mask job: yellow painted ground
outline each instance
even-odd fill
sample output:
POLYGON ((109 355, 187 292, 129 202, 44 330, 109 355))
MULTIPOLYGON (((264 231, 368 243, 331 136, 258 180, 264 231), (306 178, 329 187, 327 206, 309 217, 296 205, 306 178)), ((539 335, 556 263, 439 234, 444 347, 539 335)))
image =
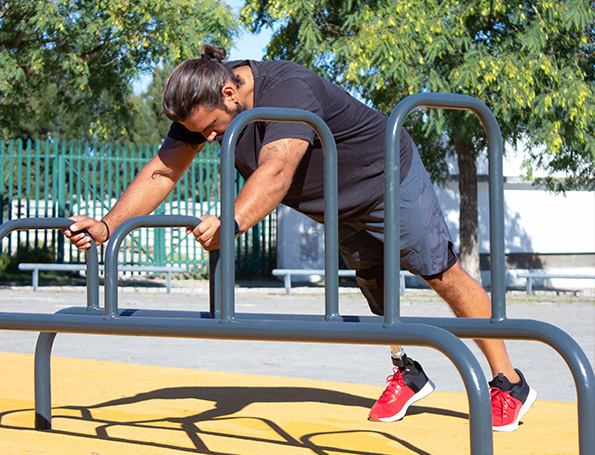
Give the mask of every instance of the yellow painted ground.
MULTIPOLYGON (((381 387, 253 375, 224 373, 55 357, 52 362, 53 431, 43 432, 33 430, 33 355, 0 353, 0 455, 40 454, 81 455, 162 455, 191 453, 221 455, 278 455, 441 454, 469 454, 468 402, 464 394, 435 392, 411 409, 408 416, 396 423, 374 423, 367 420, 368 410, 382 391, 381 387)), ((575 404, 538 401, 524 418, 518 432, 494 434, 495 453, 521 455, 578 454, 577 412, 575 404)))

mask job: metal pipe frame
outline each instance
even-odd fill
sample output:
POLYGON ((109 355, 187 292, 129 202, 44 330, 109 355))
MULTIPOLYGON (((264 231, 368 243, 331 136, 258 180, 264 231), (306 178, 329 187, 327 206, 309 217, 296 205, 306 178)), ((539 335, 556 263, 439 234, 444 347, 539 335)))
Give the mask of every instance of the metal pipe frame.
POLYGON ((200 223, 200 219, 195 217, 179 215, 174 216, 162 215, 150 215, 130 218, 119 225, 114 231, 110 239, 106 248, 105 259, 105 278, 104 315, 105 318, 117 317, 118 311, 118 253, 121 245, 127 235, 135 229, 142 228, 169 227, 185 227, 194 228, 200 223))
MULTIPOLYGON (((239 330, 239 325, 222 328, 210 312, 124 309, 117 315, 122 320, 133 318, 146 319, 145 323, 138 322, 114 326, 97 326, 97 320, 89 318, 89 310, 84 307, 71 307, 59 311, 60 315, 76 315, 80 318, 56 318, 57 314, 50 320, 42 314, 34 321, 26 314, 20 314, 21 324, 16 320, 12 321, 11 330, 45 330, 49 329, 67 333, 85 333, 140 336, 173 336, 167 329, 172 323, 178 325, 181 330, 175 337, 285 341, 327 342, 363 344, 390 344, 396 341, 381 340, 389 332, 401 341, 404 334, 400 327, 391 327, 387 332, 380 316, 339 316, 341 331, 326 334, 320 339, 316 333, 316 326, 327 333, 329 325, 321 315, 239 313, 233 323, 254 321, 263 328, 254 330, 249 324, 239 330), (291 340, 279 338, 276 329, 290 334, 291 340), (305 323, 306 330, 295 333, 299 322, 305 323), (379 334, 381 338, 368 339, 366 334, 379 334)), ((428 326, 439 327, 460 338, 488 338, 530 340, 537 340, 547 344, 559 352, 573 372, 590 361, 581 349, 577 349, 576 342, 566 333, 553 325, 533 320, 508 320, 496 325, 485 319, 427 318, 421 317, 403 317, 403 326, 420 327, 413 333, 418 334, 428 326)), ((51 428, 50 400, 49 365, 50 353, 55 333, 42 333, 37 345, 35 362, 36 374, 36 428, 43 429, 51 428)), ((584 433, 584 413, 588 412, 589 404, 588 396, 592 393, 592 382, 581 380, 581 376, 574 375, 578 399, 580 432, 584 433)), ((581 453, 591 453, 588 441, 580 441, 581 453)), ((398 343, 428 345, 414 339, 398 343)), ((97 308, 92 314, 100 316, 104 313, 97 308)))
MULTIPOLYGON (((531 320, 506 320, 505 309, 502 144, 499 128, 488 107, 473 98, 457 95, 423 93, 406 98, 395 109, 389 120, 386 139, 386 267, 388 271, 385 318, 341 316, 338 310, 338 238, 336 149, 332 135, 323 121, 313 114, 293 109, 254 108, 234 118, 224 137, 222 147, 222 217, 221 262, 215 252, 211 256, 209 312, 117 309, 117 251, 127 233, 138 227, 194 227, 199 219, 179 216, 143 217, 129 220, 117 229, 109 243, 106 258, 106 297, 104 311, 88 299, 87 308, 67 308, 55 314, 0 313, 0 329, 17 330, 34 330, 42 332, 36 348, 36 429, 51 429, 50 364, 51 348, 56 332, 145 336, 367 344, 404 344, 434 347, 451 359, 462 376, 469 398, 471 454, 493 454, 491 417, 486 380, 477 361, 460 338, 480 338, 535 339, 550 345, 563 356, 574 376, 579 404, 579 445, 582 454, 592 453, 595 446, 593 432, 593 371, 584 353, 572 338, 555 326, 531 320), (492 319, 423 318, 401 318, 399 312, 399 292, 392 274, 398 273, 399 227, 399 134, 406 116, 411 110, 421 106, 471 110, 479 117, 487 131, 490 162, 490 226, 492 261, 492 319), (235 146, 241 130, 251 121, 281 121, 306 123, 313 127, 321 139, 325 152, 325 207, 326 287, 324 316, 290 315, 235 314, 233 246, 233 167, 235 146)), ((0 226, 0 239, 12 230, 28 228, 27 221, 15 220, 0 226)), ((70 225, 72 220, 38 219, 31 228, 47 228, 47 221, 61 229, 70 225)))
MULTIPOLYGON (((9 234, 14 231, 25 230, 33 230, 38 229, 42 230, 49 229, 57 229, 61 230, 69 228, 75 221, 65 218, 21 218, 8 221, 0 225, 0 242, 9 234)), ((91 246, 86 252, 86 265, 87 307, 90 311, 99 308, 99 268, 97 248, 94 239, 90 236, 91 246)))
MULTIPOLYGON (((470 111, 478 117, 485 129, 488 143, 490 236, 492 315, 489 321, 473 319, 453 319, 438 325, 462 337, 485 338, 512 338, 542 341, 558 351, 569 366, 577 388, 577 396, 579 420, 579 444, 581 455, 595 453, 595 404, 595 376, 589 360, 577 343, 564 332, 554 326, 537 321, 525 320, 509 321, 506 316, 505 252, 503 178, 503 141, 498 123, 490 109, 482 102, 472 97, 453 94, 428 92, 411 95, 401 101, 394 109, 389 119, 386 134, 386 179, 385 258, 393 259, 389 270, 385 262, 385 285, 386 299, 385 324, 391 324, 399 320, 399 294, 396 288, 394 274, 398 264, 390 251, 398 251, 399 223, 399 166, 400 132, 407 116, 412 110, 422 107, 470 111)), ((429 325, 437 322, 425 319, 429 325)))
POLYGON ((101 310, 95 310, 94 314, 89 314, 85 308, 62 310, 51 315, 43 314, 13 313, 8 316, 0 313, 1 329, 36 331, 41 332, 36 348, 35 371, 36 429, 51 429, 51 396, 50 365, 51 349, 56 333, 74 333, 116 335, 220 339, 360 344, 376 344, 380 345, 403 344, 433 347, 452 360, 463 380, 468 395, 470 422, 470 445, 472 454, 493 454, 491 420, 491 410, 489 405, 487 383, 479 364, 467 346, 458 338, 446 330, 430 325, 405 323, 386 328, 380 319, 374 322, 327 321, 322 315, 318 321, 298 317, 294 320, 274 317, 259 320, 258 315, 230 320, 215 319, 208 313, 171 311, 164 314, 154 311, 121 310, 117 317, 105 318, 101 310))
MULTIPOLYGON (((388 270, 385 266, 386 299, 389 303, 398 302, 398 295, 394 289, 394 270, 398 270, 398 262, 393 263, 395 259, 392 251, 399 251, 399 213, 400 191, 399 184, 400 162, 400 133, 407 115, 413 110, 420 107, 437 108, 452 110, 466 110, 475 114, 482 124, 486 132, 488 147, 489 171, 490 252, 491 260, 492 320, 502 320, 506 318, 505 294, 506 289, 505 274, 504 213, 503 190, 503 141, 498 123, 490 109, 481 101, 470 96, 442 93, 433 93, 429 92, 411 95, 399 102, 389 117, 385 139, 385 176, 386 180, 385 227, 385 257, 389 256, 393 258, 389 265, 397 268, 388 270)), ((397 303, 394 308, 387 308, 385 320, 389 323, 399 318, 397 303)))
POLYGON ((318 116, 310 112, 298 109, 280 108, 252 108, 235 117, 225 132, 221 146, 221 244, 220 253, 221 281, 216 283, 220 286, 220 311, 223 320, 234 319, 234 294, 233 289, 235 281, 234 246, 234 201, 235 197, 234 186, 235 173, 234 169, 235 155, 235 148, 241 132, 248 123, 259 121, 268 121, 298 123, 303 123, 312 127, 320 138, 324 155, 324 167, 325 179, 324 183, 325 211, 324 219, 325 229, 325 294, 326 318, 330 320, 338 318, 338 212, 337 208, 338 192, 337 149, 332 133, 324 121, 318 116))
MULTIPOLYGON (((90 314, 78 315, 69 314, 35 315, 14 313, 10 315, 0 314, 0 328, 46 332, 53 334, 57 332, 111 334, 142 336, 162 336, 257 340, 379 344, 410 344, 434 347, 449 357, 461 375, 467 391, 470 413, 470 447, 473 454, 493 454, 491 414, 485 377, 477 360, 462 341, 447 331, 436 327, 419 324, 399 324, 391 327, 375 324, 340 324, 338 309, 338 222, 337 199, 337 153, 333 137, 328 127, 319 117, 306 111, 278 109, 252 109, 236 117, 226 132, 222 148, 222 216, 221 265, 215 258, 212 262, 220 278, 215 281, 214 294, 211 298, 211 313, 219 318, 202 319, 177 317, 122 317, 117 304, 117 254, 120 244, 128 233, 135 228, 162 226, 195 227, 197 219, 190 217, 135 217, 123 223, 115 231, 107 246, 105 270, 105 305, 102 319, 90 314), (326 272, 325 316, 322 322, 295 320, 239 320, 235 318, 234 298, 233 227, 233 168, 235 144, 242 128, 251 121, 274 121, 279 120, 310 124, 318 134, 325 150, 325 176, 326 272)), ((36 406, 36 421, 39 428, 51 428, 50 357, 54 335, 42 335, 38 341, 36 369, 36 396, 40 401, 36 406)))
MULTIPOLYGON (((51 429, 51 378, 50 363, 52 347, 57 331, 41 332, 36 343, 34 362, 35 429, 46 430, 51 429)), ((86 252, 86 276, 87 306, 83 308, 82 314, 94 314, 100 310, 99 303, 99 268, 97 247, 94 238, 90 237, 91 246, 86 252)), ((0 242, 7 235, 13 231, 35 229, 65 229, 70 227, 75 221, 64 218, 20 218, 22 219, 11 220, 0 225, 0 242)), ((4 329, 3 323, 12 317, 13 313, 0 313, 0 329, 4 329)))

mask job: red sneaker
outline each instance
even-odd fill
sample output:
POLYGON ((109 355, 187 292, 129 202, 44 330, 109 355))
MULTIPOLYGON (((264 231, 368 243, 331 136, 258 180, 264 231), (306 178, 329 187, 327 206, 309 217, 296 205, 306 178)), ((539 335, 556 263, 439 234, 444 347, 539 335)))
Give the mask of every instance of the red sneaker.
POLYGON ((410 364, 402 370, 398 368, 393 368, 393 374, 387 377, 388 385, 381 396, 371 409, 369 415, 369 419, 373 421, 390 422, 396 421, 402 419, 411 405, 429 395, 435 388, 434 384, 425 374, 421 366, 418 362, 410 360, 410 364))
POLYGON ((518 427, 519 421, 532 405, 535 402, 537 394, 527 383, 523 375, 519 370, 515 370, 521 378, 520 382, 513 385, 508 380, 503 374, 500 374, 489 383, 490 387, 490 394, 492 410, 493 431, 510 432, 515 431, 518 427))

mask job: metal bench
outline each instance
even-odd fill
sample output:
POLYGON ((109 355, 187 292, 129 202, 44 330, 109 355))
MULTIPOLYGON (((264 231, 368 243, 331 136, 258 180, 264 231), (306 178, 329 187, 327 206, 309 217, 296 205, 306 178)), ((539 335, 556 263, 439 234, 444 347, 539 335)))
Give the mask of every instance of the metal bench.
MULTIPOLYGON (((32 283, 33 291, 36 292, 39 286, 39 271, 82 271, 87 269, 86 264, 64 264, 42 263, 22 263, 18 265, 19 270, 32 271, 32 283)), ((151 266, 129 265, 119 265, 118 271, 130 272, 166 273, 166 283, 167 293, 171 294, 171 277, 173 273, 181 273, 186 272, 184 268, 177 266, 151 266)), ((98 268, 100 273, 104 271, 104 266, 99 264, 98 268)))
MULTIPOLYGON (((286 294, 288 296, 291 292, 291 276, 319 276, 323 278, 325 274, 325 269, 275 269, 271 272, 273 276, 280 276, 284 278, 284 283, 286 294)), ((415 276, 411 272, 402 270, 400 272, 400 294, 404 296, 406 287, 405 284, 405 276, 415 276)), ((338 270, 338 277, 355 277, 355 270, 338 270)))
POLYGON ((526 278, 526 295, 533 295, 533 279, 551 279, 555 278, 562 279, 588 279, 592 280, 595 286, 595 275, 588 275, 566 274, 549 273, 542 271, 534 271, 524 273, 526 272, 517 273, 517 278, 526 278))

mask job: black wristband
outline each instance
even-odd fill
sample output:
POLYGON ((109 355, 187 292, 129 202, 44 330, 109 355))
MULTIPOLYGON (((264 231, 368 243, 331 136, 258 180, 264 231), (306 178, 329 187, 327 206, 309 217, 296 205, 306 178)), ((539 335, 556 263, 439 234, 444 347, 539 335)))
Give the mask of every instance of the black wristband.
POLYGON ((107 223, 103 220, 100 220, 101 224, 102 222, 106 228, 107 232, 107 236, 106 241, 109 240, 110 236, 111 236, 109 227, 107 223))
MULTIPOLYGON (((234 230, 234 235, 237 235, 239 232, 239 226, 236 220, 234 218, 234 225, 235 223, 234 230)), ((221 219, 220 216, 219 219, 221 219)))

